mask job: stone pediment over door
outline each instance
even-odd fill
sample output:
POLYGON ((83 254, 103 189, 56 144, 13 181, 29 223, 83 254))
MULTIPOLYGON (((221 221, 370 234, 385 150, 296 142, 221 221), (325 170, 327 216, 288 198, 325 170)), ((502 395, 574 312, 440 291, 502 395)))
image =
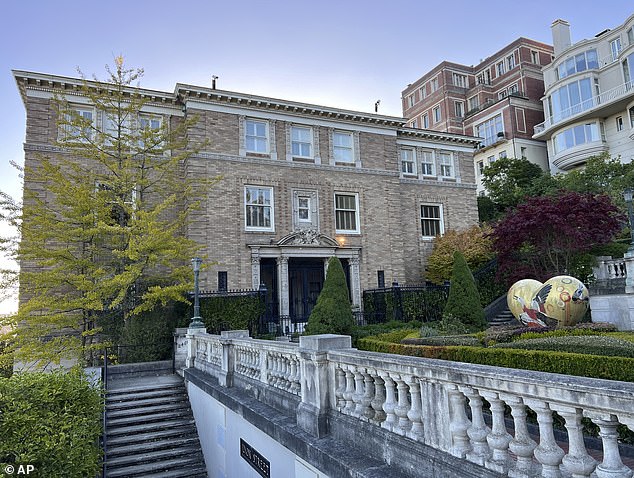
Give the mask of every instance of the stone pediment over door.
POLYGON ((335 239, 320 233, 314 229, 301 229, 303 230, 294 231, 281 239, 276 245, 279 246, 286 246, 295 245, 323 247, 339 247, 338 243, 335 239))

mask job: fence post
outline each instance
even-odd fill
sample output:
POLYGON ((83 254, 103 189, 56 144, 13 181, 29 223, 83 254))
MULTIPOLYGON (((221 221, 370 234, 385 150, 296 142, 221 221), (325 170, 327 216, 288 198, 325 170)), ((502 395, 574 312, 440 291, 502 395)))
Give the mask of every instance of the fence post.
POLYGON ((394 320, 402 321, 403 317, 402 299, 402 295, 400 286, 395 280, 392 284, 393 294, 393 309, 394 307, 393 314, 394 320))
POLYGON ((221 331, 222 356, 221 371, 218 377, 219 384, 224 387, 232 387, 235 368, 236 357, 234 344, 232 339, 239 338, 249 338, 249 330, 233 330, 231 331, 221 331))

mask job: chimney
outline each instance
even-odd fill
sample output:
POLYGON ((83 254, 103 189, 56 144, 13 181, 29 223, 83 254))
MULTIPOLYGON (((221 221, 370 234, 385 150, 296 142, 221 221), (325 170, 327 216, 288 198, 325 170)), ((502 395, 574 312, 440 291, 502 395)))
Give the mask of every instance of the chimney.
POLYGON ((554 55, 557 56, 566 49, 571 46, 570 24, 566 21, 561 19, 557 19, 552 23, 551 28, 553 40, 554 51, 554 55))

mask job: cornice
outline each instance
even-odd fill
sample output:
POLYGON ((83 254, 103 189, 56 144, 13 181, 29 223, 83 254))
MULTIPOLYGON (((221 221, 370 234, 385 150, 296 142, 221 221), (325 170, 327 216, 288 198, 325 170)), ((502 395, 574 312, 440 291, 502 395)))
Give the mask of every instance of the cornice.
POLYGON ((424 139, 426 140, 451 142, 465 144, 475 146, 481 142, 481 138, 470 136, 451 133, 413 128, 398 128, 398 137, 407 138, 424 139))

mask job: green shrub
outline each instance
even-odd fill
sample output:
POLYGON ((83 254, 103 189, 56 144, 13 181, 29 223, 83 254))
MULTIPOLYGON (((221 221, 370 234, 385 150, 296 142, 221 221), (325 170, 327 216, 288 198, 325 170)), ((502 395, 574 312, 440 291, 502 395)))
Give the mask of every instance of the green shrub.
POLYGON ((494 347, 533 350, 547 350, 559 352, 566 352, 575 353, 581 351, 585 354, 601 356, 617 356, 634 358, 634 343, 607 336, 587 335, 582 336, 570 336, 556 337, 536 338, 525 340, 520 340, 509 343, 503 343, 494 345, 494 347))
POLYGON ((389 333, 396 330, 409 329, 413 329, 421 327, 421 323, 418 321, 403 322, 394 320, 385 323, 365 325, 366 326, 355 326, 355 327, 352 333, 352 343, 354 347, 360 338, 382 334, 389 333))
POLYGON ((316 304, 312 311, 306 326, 305 334, 309 335, 333 333, 334 334, 351 335, 355 326, 355 323, 351 308, 348 289, 343 268, 339 259, 333 256, 329 259, 328 266, 328 272, 316 304))
POLYGON ((481 346, 482 344, 479 339, 472 335, 451 335, 447 336, 440 336, 420 338, 411 338, 407 337, 401 341, 401 343, 411 345, 433 345, 444 346, 449 345, 472 346, 481 346))
POLYGON ((77 368, 65 373, 59 371, 51 373, 18 373, 9 378, 0 378, 0 428, 2 436, 0 440, 0 471, 8 464, 16 466, 30 464, 35 465, 35 477, 54 477, 79 478, 96 476, 100 467, 101 452, 98 442, 101 431, 101 416, 103 405, 100 391, 92 387, 77 368))
POLYGON ((419 336, 422 338, 439 336, 440 334, 439 330, 436 328, 430 323, 422 326, 421 327, 419 331, 419 336))
MULTIPOLYGON (((244 330, 249 329, 253 335, 255 329, 255 325, 264 311, 265 306, 259 295, 254 293, 249 295, 219 295, 208 297, 200 298, 200 314, 208 332, 214 334, 218 334, 224 330, 244 330)), ((193 316, 193 308, 190 308, 189 317, 193 316)))
POLYGON ((475 282, 463 255, 459 250, 454 253, 454 263, 449 296, 443 313, 443 317, 451 315, 458 318, 464 323, 469 326, 474 327, 480 330, 485 328, 487 324, 477 288, 475 282))
POLYGON ((453 361, 512 368, 622 381, 634 382, 634 359, 625 357, 585 355, 586 354, 531 350, 522 350, 507 348, 493 348, 462 346, 420 346, 403 344, 399 343, 408 334, 396 332, 373 337, 367 337, 359 340, 358 348, 363 350, 453 361))

